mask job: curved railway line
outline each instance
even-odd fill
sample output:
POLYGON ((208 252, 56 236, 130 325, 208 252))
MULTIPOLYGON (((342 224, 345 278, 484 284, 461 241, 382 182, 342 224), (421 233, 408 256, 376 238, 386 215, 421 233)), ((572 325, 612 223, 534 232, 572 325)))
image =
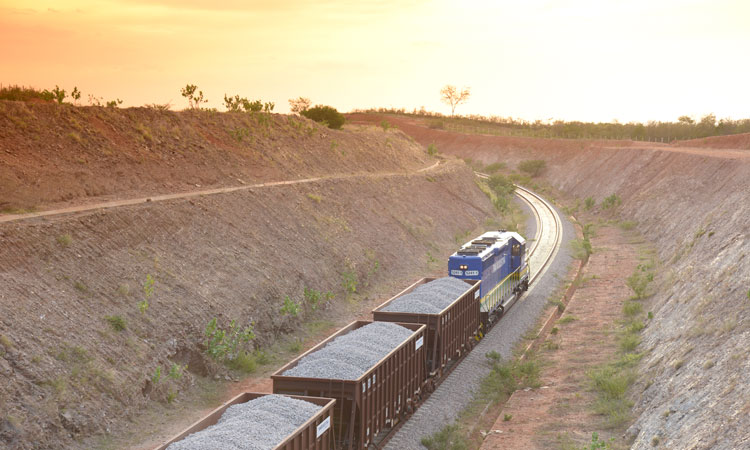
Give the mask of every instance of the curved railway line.
MULTIPOLYGON (((425 395, 419 408, 406 420, 399 423, 386 432, 377 445, 371 445, 370 448, 400 449, 415 448, 413 440, 417 430, 434 429, 436 425, 445 425, 444 410, 448 402, 440 397, 443 392, 448 391, 454 396, 465 378, 454 372, 466 365, 475 366, 474 362, 464 361, 466 359, 476 359, 478 364, 484 357, 484 351, 466 352, 448 369, 443 377, 436 383, 434 391, 425 395), (433 426, 426 426, 425 421, 433 426)), ((516 195, 528 206, 535 218, 537 226, 533 244, 529 250, 528 257, 531 272, 528 293, 534 289, 536 281, 544 275, 557 254, 562 240, 562 221, 554 208, 545 199, 526 188, 516 185, 516 195)), ((493 342, 501 339, 497 327, 493 326, 482 341, 478 345, 486 344, 492 347, 493 342)), ((471 389, 467 385, 459 395, 471 397, 471 389)), ((507 307, 505 315, 523 294, 519 294, 507 307)), ((489 179, 488 175, 475 171, 476 176, 483 179, 489 179)), ((495 324, 503 322, 501 317, 495 324)))

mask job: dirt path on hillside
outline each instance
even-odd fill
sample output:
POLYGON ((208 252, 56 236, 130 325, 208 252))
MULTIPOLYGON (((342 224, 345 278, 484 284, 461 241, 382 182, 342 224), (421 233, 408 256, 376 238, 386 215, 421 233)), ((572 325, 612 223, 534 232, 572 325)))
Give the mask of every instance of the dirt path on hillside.
POLYGON ((546 363, 541 378, 542 388, 516 391, 503 408, 500 415, 485 439, 482 450, 511 448, 538 449, 560 448, 573 442, 579 445, 590 442, 592 433, 597 432, 605 438, 609 439, 601 417, 594 413, 595 394, 590 392, 587 371, 596 366, 611 360, 618 349, 612 333, 621 314, 623 303, 630 293, 624 279, 637 265, 635 249, 619 229, 609 226, 600 228, 593 242, 595 249, 584 272, 584 284, 577 289, 562 317, 575 317, 574 321, 555 325, 559 330, 556 335, 550 335, 542 346, 542 356, 546 363))
MULTIPOLYGON (((209 189, 200 190, 171 194, 167 194, 118 200, 81 205, 16 215, 0 215, 0 223, 18 221, 35 218, 113 208, 152 202, 156 202, 235 192, 238 191, 299 184, 311 183, 323 180, 341 180, 361 177, 366 178, 385 178, 406 174, 402 172, 386 172, 382 173, 355 173, 349 174, 270 182, 247 185, 209 189)), ((419 173, 428 172, 436 169, 445 161, 438 161, 431 165, 411 173, 419 173)))

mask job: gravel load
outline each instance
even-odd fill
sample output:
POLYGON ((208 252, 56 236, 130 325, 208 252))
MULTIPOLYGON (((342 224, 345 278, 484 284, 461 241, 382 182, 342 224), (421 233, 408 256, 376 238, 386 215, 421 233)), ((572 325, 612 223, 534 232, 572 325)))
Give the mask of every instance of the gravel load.
POLYGON ((390 304, 381 309, 381 311, 392 312, 401 312, 423 314, 435 314, 439 313, 453 302, 469 289, 470 286, 462 280, 452 277, 443 277, 421 285, 410 292, 393 300, 390 304))
POLYGON ((305 401, 294 399, 280 395, 270 394, 244 403, 233 405, 226 409, 218 423, 205 429, 187 436, 183 439, 170 445, 166 450, 271 450, 281 443, 299 427, 319 412, 323 407, 305 401))
POLYGON ((345 380, 355 380, 360 377, 390 352, 401 344, 412 335, 413 331, 394 323, 382 322, 373 322, 336 338, 320 349, 301 358, 297 365, 285 371, 283 375, 288 376, 345 380))

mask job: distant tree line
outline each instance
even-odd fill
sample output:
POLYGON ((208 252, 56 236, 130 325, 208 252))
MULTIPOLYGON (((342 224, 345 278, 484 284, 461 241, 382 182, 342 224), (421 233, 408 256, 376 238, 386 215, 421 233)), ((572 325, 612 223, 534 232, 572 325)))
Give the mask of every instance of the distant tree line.
POLYGON ((683 140, 742 133, 750 133, 750 119, 733 120, 728 118, 718 120, 714 114, 709 114, 696 121, 688 116, 681 116, 674 122, 650 121, 646 123, 632 122, 627 123, 607 122, 555 121, 551 122, 533 121, 495 116, 465 115, 450 117, 437 112, 427 111, 423 108, 410 111, 404 109, 379 108, 364 110, 357 110, 353 112, 362 112, 405 115, 430 118, 429 127, 490 134, 538 137, 582 139, 623 139, 661 141, 683 140))

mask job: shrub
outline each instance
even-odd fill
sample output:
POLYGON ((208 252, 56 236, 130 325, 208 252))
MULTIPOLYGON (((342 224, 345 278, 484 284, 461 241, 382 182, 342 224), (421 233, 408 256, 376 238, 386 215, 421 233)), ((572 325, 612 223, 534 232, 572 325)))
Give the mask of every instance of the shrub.
POLYGON ((172 363, 170 370, 168 374, 169 378, 174 379, 176 380, 181 378, 183 373, 183 370, 187 368, 187 366, 181 366, 175 363, 172 363))
POLYGON ((330 106, 321 105, 317 105, 314 107, 300 112, 300 114, 310 119, 324 124, 332 129, 340 129, 345 122, 345 117, 334 108, 330 106))
POLYGON ((493 174, 497 172, 506 168, 506 164, 502 162, 496 162, 485 166, 484 171, 485 173, 489 174, 493 174))
POLYGON ((284 300, 284 302, 280 310, 282 315, 289 315, 293 317, 297 316, 300 310, 300 304, 294 301, 287 295, 284 300))
POLYGON ((345 291, 349 294, 353 294, 357 292, 358 277, 356 273, 352 270, 348 270, 342 273, 342 285, 345 291))
POLYGON ((584 201, 584 208, 585 210, 589 210, 593 208, 595 206, 596 202, 592 197, 587 197, 584 201))
POLYGON ((609 196, 604 198, 601 205, 602 209, 607 210, 605 209, 615 208, 621 204, 621 199, 617 194, 613 194, 609 196))
POLYGON ((507 421, 506 422, 511 420, 513 416, 511 415, 513 414, 504 414, 503 421, 507 421))
POLYGON ((499 210, 504 211, 509 208, 512 195, 515 190, 515 185, 509 178, 499 174, 490 176, 487 182, 488 187, 490 188, 495 197, 494 202, 494 206, 499 210))
POLYGON ((642 312, 642 304, 634 301, 626 301, 623 305, 623 312, 627 317, 632 318, 636 316, 642 312))
POLYGON ((437 154, 437 148, 435 144, 436 143, 432 143, 428 145, 427 152, 430 156, 433 156, 437 154))
POLYGON ((384 129, 382 130, 386 131, 391 128, 394 128, 394 126, 387 121, 386 120, 382 120, 384 121, 381 121, 380 126, 384 129))
POLYGON ((626 285, 635 293, 634 297, 638 299, 644 298, 648 295, 649 289, 649 284, 654 280, 654 273, 650 271, 647 271, 645 267, 639 266, 626 280, 626 285))
POLYGON ((33 88, 15 85, 0 88, 0 100, 23 101, 28 101, 33 99, 37 99, 49 102, 55 100, 53 95, 49 90, 39 91, 33 88))
POLYGON ((204 99, 204 95, 202 91, 198 91, 196 94, 197 86, 195 85, 188 84, 183 88, 181 90, 181 95, 187 99, 189 103, 189 107, 192 109, 200 109, 201 103, 205 103, 209 100, 204 99))
POLYGON ((204 334, 206 338, 204 342, 207 354, 216 359, 230 361, 236 358, 240 350, 240 346, 254 339, 255 335, 252 326, 245 327, 244 329, 239 329, 234 321, 230 322, 229 328, 225 330, 218 326, 216 318, 213 318, 206 327, 204 334))
POLYGON ((105 320, 110 324, 115 331, 124 331, 127 327, 126 320, 117 314, 113 316, 105 316, 105 320))
POLYGON ((543 160, 526 160, 519 163, 518 168, 520 171, 525 173, 532 177, 537 177, 543 172, 546 167, 546 162, 543 160))
POLYGON ((574 259, 582 260, 586 261, 593 252, 593 248, 589 239, 585 238, 586 239, 576 239, 571 241, 570 244, 574 259))

